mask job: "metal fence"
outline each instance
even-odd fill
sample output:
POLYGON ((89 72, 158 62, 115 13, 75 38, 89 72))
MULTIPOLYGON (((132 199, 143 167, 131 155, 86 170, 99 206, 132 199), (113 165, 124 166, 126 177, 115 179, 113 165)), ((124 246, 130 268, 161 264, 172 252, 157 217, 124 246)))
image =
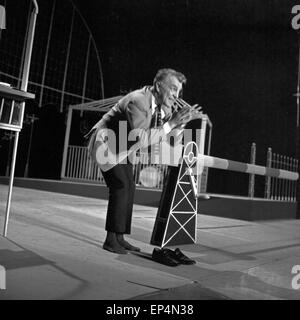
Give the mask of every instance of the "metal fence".
MULTIPOLYGON (((69 145, 68 147, 65 173, 63 178, 73 180, 105 183, 100 168, 88 156, 88 152, 87 147, 69 145)), ((168 167, 167 165, 149 164, 147 160, 150 154, 144 153, 140 153, 136 162, 137 164, 133 166, 134 179, 137 186, 140 187, 162 190, 168 167)), ((280 178, 266 177, 265 182, 264 198, 274 200, 296 202, 297 181, 288 180, 280 178)), ((270 147, 267 153, 267 159, 266 168, 280 169, 294 172, 298 172, 298 160, 294 158, 273 153, 270 147)), ((255 174, 249 174, 249 185, 248 196, 253 198, 255 187, 255 174)), ((206 166, 202 175, 202 179, 204 183, 200 186, 201 192, 205 192, 206 188, 208 168, 206 166)), ((255 163, 256 146, 253 143, 251 150, 251 164, 255 163)))
MULTIPOLYGON (((296 202, 297 185, 297 181, 294 181, 282 179, 267 177, 266 180, 265 194, 265 198, 283 201, 296 202)), ((298 159, 282 155, 275 153, 273 153, 270 147, 267 154, 267 167, 286 170, 294 172, 298 172, 298 159)))
MULTIPOLYGON (((105 183, 101 171, 95 162, 88 157, 88 152, 87 147, 70 145, 68 147, 65 173, 63 178, 73 180, 105 183)), ((136 186, 160 190, 162 190, 168 167, 167 165, 155 164, 148 164, 149 153, 138 153, 136 161, 137 164, 133 166, 134 179, 136 186)), ((203 173, 203 180, 201 188, 204 193, 206 188, 207 174, 208 169, 206 167, 203 173)))
POLYGON ((101 172, 97 165, 88 157, 88 151, 87 147, 78 146, 74 146, 70 145, 68 148, 67 157, 67 162, 65 174, 65 178, 69 178, 73 180, 87 180, 97 182, 97 181, 104 182, 101 172))
MULTIPOLYGON (((88 152, 87 147, 69 145, 67 155, 67 160, 65 174, 64 178, 75 180, 84 180, 88 181, 95 182, 105 183, 100 169, 88 156, 88 152)), ((136 162, 139 164, 133 166, 134 179, 137 186, 146 187, 154 189, 162 189, 168 166, 167 165, 147 164, 148 153, 141 153, 136 156, 142 158, 136 162)))
MULTIPOLYGON (((267 199, 283 201, 292 202, 296 202, 297 188, 297 181, 287 180, 289 179, 278 178, 267 176, 265 178, 264 198, 267 199)), ((268 148, 267 153, 266 168, 274 169, 285 170, 293 172, 298 172, 298 159, 278 154, 272 152, 272 148, 268 148)), ((249 183, 248 196, 253 198, 255 189, 255 175, 250 173, 249 178, 249 183)), ((255 165, 256 151, 256 144, 252 143, 251 150, 250 163, 255 165)))

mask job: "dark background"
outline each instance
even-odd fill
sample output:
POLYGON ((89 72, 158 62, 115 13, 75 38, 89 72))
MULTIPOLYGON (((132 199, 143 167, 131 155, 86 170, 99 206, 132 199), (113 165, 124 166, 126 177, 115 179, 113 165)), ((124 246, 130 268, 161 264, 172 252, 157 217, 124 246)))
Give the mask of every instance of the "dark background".
MULTIPOLYGON (((75 1, 91 26, 102 56, 106 95, 111 96, 123 90, 128 91, 151 82, 157 69, 164 67, 171 67, 182 71, 188 78, 187 86, 184 90, 184 99, 191 104, 198 103, 203 106, 204 112, 208 114, 213 124, 212 155, 244 162, 250 162, 250 151, 252 142, 256 143, 256 162, 265 166, 267 150, 270 146, 275 153, 296 157, 296 98, 292 95, 296 92, 298 69, 298 33, 291 27, 292 7, 298 2, 282 0, 231 0, 227 1, 213 0, 144 0, 122 1, 75 1)), ((247 194, 248 175, 210 169, 209 188, 212 192, 247 194)), ((256 194, 263 197, 264 177, 256 177, 256 194)))
MULTIPOLYGON (((255 142, 257 146, 257 163, 265 166, 267 148, 271 146, 275 153, 296 157, 296 98, 292 95, 296 92, 298 69, 298 35, 291 25, 291 9, 298 2, 286 0, 149 0, 116 0, 102 1, 77 0, 73 1, 86 20, 93 34, 100 52, 104 79, 105 97, 115 96, 151 83, 157 70, 163 67, 171 67, 184 73, 187 77, 188 81, 184 91, 184 99, 191 104, 199 103, 208 115, 213 124, 213 130, 211 154, 220 157, 249 163, 251 143, 255 142)), ((30 176, 49 178, 59 178, 65 126, 65 115, 59 113, 54 106, 42 107, 41 121, 36 122, 30 167, 30 176), (53 143, 51 151, 43 149, 41 137, 50 136, 53 143), (43 155, 51 158, 52 168, 39 166, 40 159, 43 155), (54 137, 51 129, 50 117, 58 126, 54 137)), ((214 181, 213 191, 226 192, 227 185, 233 184, 226 172, 219 172, 214 181)), ((18 161, 16 174, 22 176, 24 170, 23 161, 18 161)), ((22 132, 23 140, 28 142, 29 126, 24 126, 22 132)), ((23 157, 26 152, 26 143, 23 143, 17 158, 23 157)), ((33 110, 34 106, 28 105, 27 111, 33 110)), ((237 186, 235 192, 240 193, 237 186)), ((243 179, 248 179, 245 174, 243 179)))
POLYGON ((123 90, 128 91, 152 82, 155 72, 162 67, 171 67, 182 71, 188 79, 183 98, 190 103, 200 103, 214 124, 212 154, 244 160, 242 153, 244 148, 248 158, 252 141, 256 143, 264 155, 268 146, 273 147, 274 151, 295 157, 296 99, 293 95, 296 91, 298 62, 298 36, 291 26, 291 9, 296 2, 283 0, 224 1, 210 0, 142 0, 80 1, 74 1, 87 20, 96 39, 102 58, 106 96, 113 96, 123 90))

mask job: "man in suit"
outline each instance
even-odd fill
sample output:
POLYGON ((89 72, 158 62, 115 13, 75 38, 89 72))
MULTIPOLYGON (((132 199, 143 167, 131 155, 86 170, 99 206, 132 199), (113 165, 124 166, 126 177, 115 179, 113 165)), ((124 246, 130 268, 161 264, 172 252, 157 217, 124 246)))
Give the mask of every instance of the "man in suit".
POLYGON ((109 190, 109 198, 107 211, 106 226, 107 235, 103 245, 104 249, 115 253, 126 254, 127 250, 134 251, 140 251, 140 249, 127 242, 124 238, 124 234, 130 234, 135 186, 132 163, 128 159, 128 147, 132 147, 129 140, 125 148, 120 141, 124 140, 124 126, 120 126, 121 122, 125 123, 129 133, 133 129, 139 130, 138 143, 133 146, 139 146, 135 150, 141 147, 145 147, 150 144, 155 144, 161 139, 167 139, 167 135, 173 130, 188 122, 191 117, 191 110, 187 107, 181 108, 180 110, 172 112, 172 108, 175 100, 179 95, 183 86, 186 82, 186 78, 183 74, 172 69, 162 69, 157 72, 152 86, 146 86, 141 89, 131 92, 125 96, 109 111, 105 114, 102 118, 92 129, 89 134, 90 138, 88 147, 90 154, 100 167, 105 181, 109 190), (156 130, 151 130, 151 119, 158 109, 161 111, 162 120, 164 120, 164 124, 160 125, 156 130))

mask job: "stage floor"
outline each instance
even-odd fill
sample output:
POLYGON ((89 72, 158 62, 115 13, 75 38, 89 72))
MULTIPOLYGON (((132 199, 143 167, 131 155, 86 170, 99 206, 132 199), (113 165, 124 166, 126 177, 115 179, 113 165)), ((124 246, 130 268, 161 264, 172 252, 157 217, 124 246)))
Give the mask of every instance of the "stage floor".
MULTIPOLYGON (((252 222, 198 214, 197 244, 179 246, 183 252, 197 261, 196 265, 188 266, 169 267, 152 261, 151 256, 154 247, 149 244, 156 214, 157 208, 148 206, 134 205, 132 233, 129 237, 131 243, 142 248, 142 253, 122 255, 113 254, 102 249, 105 233, 104 229, 107 201, 71 195, 14 187, 7 238, 0 236, 0 264, 6 268, 6 290, 0 290, 0 299, 82 299, 121 300, 125 299, 158 300, 164 299, 195 300, 220 299, 300 299, 300 290, 292 289, 292 269, 294 265, 300 265, 300 221, 295 219, 252 222)), ((8 186, 0 184, 0 229, 2 235, 8 186)))

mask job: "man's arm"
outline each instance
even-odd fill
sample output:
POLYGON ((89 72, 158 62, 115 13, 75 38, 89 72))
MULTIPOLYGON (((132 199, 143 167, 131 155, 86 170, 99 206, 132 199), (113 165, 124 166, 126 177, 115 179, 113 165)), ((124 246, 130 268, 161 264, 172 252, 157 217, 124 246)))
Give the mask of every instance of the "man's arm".
POLYGON ((161 139, 166 141, 166 135, 171 131, 166 124, 155 129, 151 129, 150 126, 151 118, 151 114, 149 117, 149 112, 147 108, 143 102, 138 100, 134 100, 129 102, 126 109, 126 114, 131 130, 135 131, 134 135, 139 137, 138 145, 143 148, 148 146, 154 144, 158 143, 161 139))
POLYGON ((151 115, 149 118, 149 112, 146 105, 141 101, 137 99, 129 102, 126 109, 126 115, 130 125, 131 130, 136 130, 134 135, 139 137, 139 147, 146 147, 157 143, 161 140, 167 140, 167 136, 173 129, 178 128, 182 125, 187 123, 191 118, 191 112, 190 108, 184 107, 177 111, 172 114, 170 118, 166 123, 159 127, 155 129, 150 129, 151 115))

